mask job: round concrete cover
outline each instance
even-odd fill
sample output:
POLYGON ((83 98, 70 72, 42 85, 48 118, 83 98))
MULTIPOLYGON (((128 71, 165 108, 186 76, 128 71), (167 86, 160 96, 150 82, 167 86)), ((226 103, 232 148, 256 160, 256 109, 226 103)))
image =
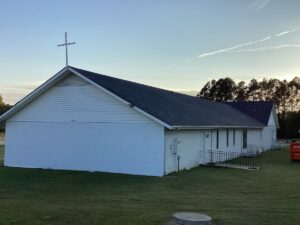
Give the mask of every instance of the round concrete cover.
POLYGON ((211 221, 212 221, 211 217, 208 216, 203 214, 195 213, 182 212, 180 213, 176 213, 173 215, 175 224, 178 225, 211 225, 211 221))

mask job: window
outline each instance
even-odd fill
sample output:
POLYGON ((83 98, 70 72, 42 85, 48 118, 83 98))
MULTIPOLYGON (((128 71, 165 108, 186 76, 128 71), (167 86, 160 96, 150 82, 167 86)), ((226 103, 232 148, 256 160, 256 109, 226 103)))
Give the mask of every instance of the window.
POLYGON ((226 129, 226 144, 228 148, 229 145, 229 129, 226 129))
POLYGON ((219 130, 217 130, 216 133, 216 147, 218 150, 219 146, 219 130))
POLYGON ((233 145, 235 145, 235 129, 233 129, 233 145))
POLYGON ((244 149, 247 148, 247 130, 244 130, 243 133, 243 147, 244 149))

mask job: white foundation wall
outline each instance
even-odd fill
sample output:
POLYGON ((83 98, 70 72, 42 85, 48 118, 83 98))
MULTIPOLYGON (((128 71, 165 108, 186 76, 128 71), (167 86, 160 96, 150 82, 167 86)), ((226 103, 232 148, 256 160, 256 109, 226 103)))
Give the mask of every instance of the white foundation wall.
POLYGON ((46 92, 8 120, 6 126, 5 166, 17 167, 55 169, 96 171, 144 175, 160 176, 164 175, 164 127, 106 93, 74 75, 67 78, 57 85, 46 92))
MULTIPOLYGON (((227 143, 227 133, 226 129, 219 129, 219 145, 217 149, 217 130, 188 130, 166 131, 165 134, 165 174, 177 171, 178 169, 178 164, 177 155, 181 156, 180 157, 179 164, 179 170, 185 169, 189 169, 197 166, 201 164, 210 162, 211 158, 208 152, 212 150, 218 152, 216 151, 229 152, 233 152, 240 153, 248 149, 243 149, 243 144, 242 137, 243 129, 235 129, 235 139, 233 129, 228 129, 229 133, 228 138, 228 146, 227 143), (177 142, 177 154, 174 154, 173 146, 177 142)), ((261 148, 261 129, 247 129, 247 144, 248 148, 254 145, 258 148, 261 148)))

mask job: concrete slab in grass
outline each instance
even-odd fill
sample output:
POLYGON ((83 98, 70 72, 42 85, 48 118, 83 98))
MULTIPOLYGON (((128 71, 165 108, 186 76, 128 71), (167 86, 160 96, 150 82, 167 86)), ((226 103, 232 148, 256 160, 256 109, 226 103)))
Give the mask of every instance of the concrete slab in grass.
POLYGON ((208 216, 203 214, 197 213, 181 212, 179 213, 175 213, 173 216, 174 225, 210 225, 212 224, 212 220, 211 217, 208 216))

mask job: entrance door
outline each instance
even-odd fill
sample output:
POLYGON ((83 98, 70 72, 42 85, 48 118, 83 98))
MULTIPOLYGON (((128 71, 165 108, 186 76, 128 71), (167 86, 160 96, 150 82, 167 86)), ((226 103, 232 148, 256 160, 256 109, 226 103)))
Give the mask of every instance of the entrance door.
POLYGON ((212 149, 212 132, 210 131, 205 131, 204 136, 205 134, 204 143, 204 155, 203 159, 205 162, 206 163, 210 162, 210 157, 212 149))
POLYGON ((205 151, 209 151, 212 150, 212 135, 211 131, 207 131, 206 133, 205 131, 205 151))

